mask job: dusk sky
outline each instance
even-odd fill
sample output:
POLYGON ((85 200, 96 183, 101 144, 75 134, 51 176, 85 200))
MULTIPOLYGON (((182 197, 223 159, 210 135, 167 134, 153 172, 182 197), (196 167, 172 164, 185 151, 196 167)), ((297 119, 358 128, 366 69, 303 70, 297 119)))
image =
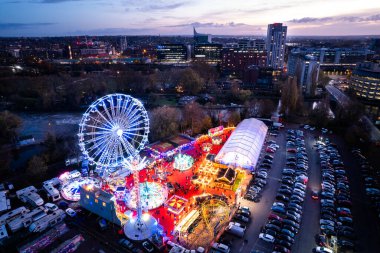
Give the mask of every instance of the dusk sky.
POLYGON ((49 36, 100 35, 192 35, 192 27, 195 26, 199 32, 208 33, 216 35, 266 35, 267 23, 282 22, 288 26, 288 35, 380 35, 380 0, 187 0, 64 0, 0 0, 0 36, 49 36))

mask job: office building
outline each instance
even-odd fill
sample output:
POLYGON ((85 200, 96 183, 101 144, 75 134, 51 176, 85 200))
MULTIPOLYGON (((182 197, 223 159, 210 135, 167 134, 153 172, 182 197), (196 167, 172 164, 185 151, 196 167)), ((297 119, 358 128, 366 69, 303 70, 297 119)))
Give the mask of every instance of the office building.
POLYGON ((212 43, 212 35, 210 34, 202 34, 197 32, 194 26, 193 30, 194 36, 194 40, 195 44, 201 44, 208 43, 212 43))
POLYGON ((292 52, 289 56, 288 65, 288 76, 296 76, 298 84, 301 87, 304 94, 309 96, 311 95, 315 95, 315 90, 317 85, 320 67, 319 63, 315 57, 311 55, 304 55, 300 53, 296 52, 292 52))
POLYGON ((380 62, 363 62, 358 64, 352 74, 350 81, 350 86, 353 90, 356 96, 363 99, 375 102, 375 101, 380 102, 380 62))
POLYGON ((194 47, 194 62, 203 62, 212 65, 216 65, 221 63, 222 57, 222 51, 223 47, 222 44, 214 44, 210 43, 208 44, 195 44, 194 47))
POLYGON ((352 48, 295 48, 291 50, 291 53, 299 53, 305 55, 309 55, 313 56, 320 62, 321 66, 335 66, 344 65, 348 66, 350 65, 355 66, 359 62, 365 61, 375 53, 370 50, 363 48, 354 49, 352 48))
POLYGON ((101 217, 117 225, 121 226, 121 222, 117 215, 117 212, 114 201, 116 201, 114 196, 92 185, 82 185, 80 191, 80 206, 81 206, 91 212, 96 214, 101 217))
POLYGON ((264 51, 265 49, 266 44, 265 40, 261 39, 242 39, 238 41, 238 47, 241 49, 254 49, 260 51, 264 51))
POLYGON ((168 63, 183 63, 188 61, 189 55, 189 47, 184 44, 163 44, 157 46, 157 59, 159 62, 168 63))
POLYGON ((257 91, 263 93, 270 93, 274 92, 273 80, 275 79, 275 71, 273 71, 273 68, 265 67, 259 67, 255 65, 252 65, 247 67, 246 71, 243 72, 242 80, 243 82, 242 88, 245 89, 249 89, 257 91))
POLYGON ((272 67, 275 69, 280 69, 284 67, 285 44, 287 32, 287 26, 283 26, 283 24, 281 23, 275 23, 273 24, 269 24, 268 26, 267 35, 266 48, 268 53, 267 56, 267 65, 268 67, 272 67))
POLYGON ((267 54, 265 51, 259 51, 251 49, 242 50, 234 48, 230 48, 222 50, 222 55, 221 70, 223 74, 227 75, 231 75, 240 78, 242 77, 243 73, 247 68, 248 66, 255 65, 261 67, 266 66, 267 54))

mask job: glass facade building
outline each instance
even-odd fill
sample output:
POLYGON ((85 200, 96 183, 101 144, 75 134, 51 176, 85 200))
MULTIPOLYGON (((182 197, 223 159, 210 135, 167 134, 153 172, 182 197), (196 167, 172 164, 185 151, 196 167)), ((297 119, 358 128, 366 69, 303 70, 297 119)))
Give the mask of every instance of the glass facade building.
POLYGON ((222 62, 222 51, 223 45, 221 44, 214 44, 208 43, 210 44, 198 44, 194 45, 194 62, 203 62, 212 65, 216 65, 222 62))
POLYGON ((172 63, 180 63, 188 61, 189 54, 188 50, 189 51, 188 47, 184 44, 163 44, 157 46, 157 59, 159 62, 172 63))

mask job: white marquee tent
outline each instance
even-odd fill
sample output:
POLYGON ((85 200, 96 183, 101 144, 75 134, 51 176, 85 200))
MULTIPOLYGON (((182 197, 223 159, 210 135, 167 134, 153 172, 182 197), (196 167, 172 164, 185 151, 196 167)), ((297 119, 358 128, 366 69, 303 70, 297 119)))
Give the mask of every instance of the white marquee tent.
POLYGON ((252 118, 244 120, 238 125, 224 145, 215 158, 216 162, 223 164, 232 166, 236 167, 240 167, 253 170, 255 167, 260 155, 261 149, 265 140, 268 128, 262 121, 252 118))

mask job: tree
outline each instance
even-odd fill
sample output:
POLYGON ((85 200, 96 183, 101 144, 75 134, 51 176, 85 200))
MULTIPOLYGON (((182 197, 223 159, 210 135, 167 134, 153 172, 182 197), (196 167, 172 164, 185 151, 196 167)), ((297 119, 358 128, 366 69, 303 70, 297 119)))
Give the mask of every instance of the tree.
POLYGON ((327 85, 327 83, 328 85, 331 79, 326 75, 325 75, 323 71, 319 71, 318 76, 319 74, 318 79, 318 85, 323 87, 327 85))
POLYGON ((154 109, 150 115, 150 125, 151 125, 150 129, 151 139, 155 141, 161 139, 166 138, 179 132, 179 128, 182 116, 180 109, 165 106, 154 109))
POLYGON ((46 173, 48 168, 46 162, 42 157, 38 156, 33 156, 29 162, 28 161, 27 173, 32 176, 36 176, 43 177, 46 173))
POLYGON ((183 110, 183 118, 184 126, 191 129, 192 134, 195 134, 200 133, 205 130, 211 128, 212 124, 211 118, 207 113, 198 103, 194 102, 193 102, 186 105, 183 110))
POLYGON ((208 87, 216 82, 214 81, 217 80, 219 75, 218 76, 218 72, 216 68, 209 65, 209 64, 201 62, 197 62, 192 64, 191 68, 204 80, 207 87, 208 87))
POLYGON ((269 99, 264 99, 259 102, 260 116, 266 118, 271 118, 272 114, 275 110, 276 109, 275 105, 273 101, 269 99))
POLYGON ((202 90, 204 82, 202 78, 192 69, 190 68, 186 68, 188 69, 183 70, 180 77, 178 85, 182 87, 185 93, 195 95, 199 93, 202 90))
POLYGON ((312 124, 317 126, 318 127, 326 127, 328 124, 330 120, 329 110, 330 112, 329 104, 328 100, 325 100, 318 102, 315 108, 313 109, 312 110, 309 115, 309 118, 312 124))
POLYGON ((9 112, 10 111, 2 111, 4 112, 0 112, 0 130, 1 128, 0 135, 0 144, 10 143, 10 142, 16 138, 17 134, 17 129, 21 126, 22 122, 21 118, 14 114, 9 112))
POLYGON ((227 122, 228 126, 237 126, 238 122, 239 124, 241 120, 240 113, 237 111, 231 111, 230 113, 229 111, 227 122))
POLYGON ((295 112, 297 108, 297 106, 299 102, 299 92, 300 94, 297 84, 297 78, 295 77, 288 77, 287 81, 283 83, 281 91, 281 112, 287 115, 289 115, 295 112))
POLYGON ((319 66, 316 64, 314 64, 311 71, 312 71, 311 76, 311 81, 310 94, 308 95, 313 96, 317 95, 316 94, 316 91, 318 83, 319 72, 319 66))

